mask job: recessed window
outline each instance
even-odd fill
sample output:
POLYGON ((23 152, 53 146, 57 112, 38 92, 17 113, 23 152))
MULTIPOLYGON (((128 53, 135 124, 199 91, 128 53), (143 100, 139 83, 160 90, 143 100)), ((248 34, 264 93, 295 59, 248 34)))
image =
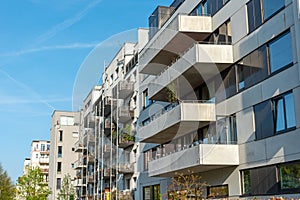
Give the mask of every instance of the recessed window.
POLYGON ((207 194, 208 198, 224 198, 229 196, 228 187, 228 185, 221 185, 219 186, 211 186, 207 188, 207 194))
POLYGON ((285 4, 284 0, 252 0, 247 4, 248 24, 249 31, 250 33, 253 31, 258 27, 264 22, 275 14, 285 6, 285 4))
POLYGON ((62 146, 58 146, 58 158, 61 158, 62 156, 62 146))
POLYGON ((63 131, 61 130, 59 130, 59 140, 60 142, 63 141, 63 131))
POLYGON ((292 93, 288 93, 290 94, 287 94, 278 98, 276 98, 273 100, 274 110, 274 116, 275 122, 276 132, 279 132, 290 128, 295 127, 296 123, 295 117, 294 98, 292 93))
POLYGON ((280 171, 280 186, 281 190, 300 189, 300 164, 298 163, 294 164, 290 164, 282 166, 279 167, 280 171))
POLYGON ((288 32, 270 43, 269 44, 270 64, 271 68, 271 72, 274 72, 280 69, 293 63, 293 58, 292 45, 290 32, 288 32))
POLYGON ((286 93, 270 100, 268 100, 254 106, 255 121, 256 129, 256 140, 261 139, 272 136, 295 127, 296 125, 294 101, 293 93, 286 93))
POLYGON ((149 106, 152 102, 150 99, 149 101, 148 90, 147 88, 143 93, 142 96, 143 94, 142 99, 143 97, 143 103, 142 101, 143 105, 143 108, 145 108, 149 106))
POLYGON ((57 164, 57 173, 61 173, 62 169, 62 164, 63 163, 59 162, 57 164))
POLYGON ((61 178, 57 178, 56 189, 61 189, 61 178))

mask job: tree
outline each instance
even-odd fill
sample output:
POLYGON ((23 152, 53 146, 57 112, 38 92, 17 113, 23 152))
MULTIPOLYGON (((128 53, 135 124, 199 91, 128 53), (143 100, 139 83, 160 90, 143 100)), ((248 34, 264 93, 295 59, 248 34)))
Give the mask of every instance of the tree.
POLYGON ((10 177, 8 176, 7 172, 3 169, 1 163, 0 166, 0 200, 13 200, 15 195, 15 188, 12 182, 10 177))
POLYGON ((28 166, 26 170, 27 172, 22 176, 18 179, 17 188, 17 193, 18 197, 23 198, 27 200, 46 200, 48 196, 51 192, 46 181, 44 179, 44 175, 39 167, 32 167, 28 166))
POLYGON ((168 199, 176 200, 201 199, 201 198, 204 188, 207 184, 201 181, 201 177, 198 175, 193 173, 192 171, 188 170, 185 176, 183 173, 175 173, 175 177, 171 178, 171 182, 168 186, 168 191, 167 195, 168 199))
POLYGON ((56 199, 61 200, 72 200, 76 199, 76 192, 74 187, 71 181, 71 177, 70 174, 66 174, 68 175, 65 175, 62 181, 61 189, 60 190, 58 194, 58 198, 56 199))

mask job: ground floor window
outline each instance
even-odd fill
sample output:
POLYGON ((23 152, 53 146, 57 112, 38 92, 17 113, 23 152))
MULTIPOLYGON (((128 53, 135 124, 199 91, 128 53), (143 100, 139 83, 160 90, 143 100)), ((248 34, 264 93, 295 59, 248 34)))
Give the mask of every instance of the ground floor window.
POLYGON ((251 169, 241 170, 242 181, 243 195, 247 196, 250 195, 269 195, 300 192, 300 162, 295 162, 291 163, 287 163, 281 164, 262 167, 251 169))
POLYGON ((207 187, 207 197, 210 198, 222 198, 227 197, 229 196, 228 185, 220 185, 218 186, 211 186, 207 187))
POLYGON ((156 185, 154 185, 143 187, 143 200, 160 200, 160 195, 161 197, 160 190, 160 185, 158 184, 156 185))

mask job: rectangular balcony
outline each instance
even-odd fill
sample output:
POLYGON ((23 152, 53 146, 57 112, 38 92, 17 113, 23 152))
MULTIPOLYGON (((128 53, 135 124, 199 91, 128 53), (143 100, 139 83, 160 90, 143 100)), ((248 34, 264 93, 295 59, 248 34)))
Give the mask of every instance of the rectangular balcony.
POLYGON ((118 107, 118 119, 120 123, 125 123, 131 120, 132 120, 132 119, 134 116, 134 111, 131 110, 129 106, 122 106, 118 107))
POLYGON ((74 151, 77 152, 81 152, 86 148, 82 145, 84 144, 80 141, 77 141, 74 146, 74 151))
POLYGON ((181 95, 179 98, 184 96, 193 91, 193 88, 198 86, 201 81, 208 80, 213 77, 217 75, 220 71, 233 64, 233 54, 232 45, 204 44, 196 43, 184 53, 182 57, 178 58, 171 66, 167 68, 155 79, 150 83, 149 90, 149 98, 153 100, 157 100, 166 101, 167 93, 169 87, 170 89, 170 84, 174 84, 173 87, 176 93, 181 95))
POLYGON ((85 186, 84 180, 82 179, 75 179, 73 183, 74 186, 76 187, 80 187, 85 186))
POLYGON ((140 73, 150 74, 157 75, 164 71, 166 67, 172 63, 174 59, 184 51, 196 41, 201 41, 205 39, 208 35, 212 33, 212 17, 208 16, 191 16, 180 14, 173 17, 170 21, 165 24, 145 47, 141 52, 140 57, 140 73))
POLYGON ((205 101, 181 101, 181 102, 169 105, 142 122, 141 126, 138 132, 138 136, 141 142, 162 144, 182 135, 189 132, 195 131, 213 121, 216 121, 215 109, 215 105, 213 102, 205 101))
POLYGON ((130 174, 134 173, 134 164, 132 163, 122 163, 124 164, 119 164, 119 173, 124 174, 130 174))
POLYGON ((119 137, 119 142, 118 147, 121 148, 126 148, 134 144, 135 140, 135 136, 129 135, 131 134, 121 132, 120 136, 119 137))
POLYGON ((113 89, 113 97, 116 98, 121 99, 125 99, 129 97, 133 94, 134 90, 134 82, 125 80, 120 80, 122 81, 119 81, 113 89))
POLYGON ((43 165, 44 164, 49 164, 49 157, 47 158, 39 158, 39 163, 43 165))
POLYGON ((82 169, 82 168, 86 168, 86 160, 84 159, 80 159, 76 161, 75 160, 73 167, 75 170, 82 169))
POLYGON ((190 170, 196 173, 199 172, 203 172, 216 169, 239 165, 239 158, 238 145, 232 144, 200 144, 183 150, 166 155, 162 155, 162 156, 156 159, 149 162, 149 176, 173 176, 175 172, 180 173, 188 172, 186 170, 190 170))

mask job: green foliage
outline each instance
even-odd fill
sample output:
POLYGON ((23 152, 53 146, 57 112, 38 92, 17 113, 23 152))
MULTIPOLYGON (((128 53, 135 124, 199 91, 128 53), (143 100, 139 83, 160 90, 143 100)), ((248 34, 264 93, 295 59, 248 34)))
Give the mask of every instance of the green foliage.
POLYGON ((200 176, 193 173, 192 171, 188 170, 185 176, 183 173, 175 173, 175 177, 171 178, 171 182, 168 186, 168 193, 167 195, 168 199, 179 200, 183 200, 192 199, 196 198, 196 199, 201 197, 204 189, 206 185, 206 183, 202 182, 200 176))
POLYGON ((173 81, 167 88, 167 98, 170 103, 173 103, 177 101, 178 99, 178 98, 175 92, 175 85, 173 81))
POLYGON ((61 200, 75 200, 76 198, 76 192, 74 186, 72 185, 71 178, 70 174, 66 174, 68 175, 65 175, 62 181, 61 189, 60 190, 58 194, 58 198, 56 199, 61 200))
POLYGON ((15 195, 15 188, 10 178, 5 170, 3 169, 1 163, 0 166, 0 200, 13 200, 15 195))
POLYGON ((27 171, 23 176, 18 179, 17 188, 17 196, 27 200, 46 200, 48 196, 51 192, 49 188, 47 183, 44 179, 44 175, 39 167, 33 168, 35 167, 27 167, 26 171, 27 171))

